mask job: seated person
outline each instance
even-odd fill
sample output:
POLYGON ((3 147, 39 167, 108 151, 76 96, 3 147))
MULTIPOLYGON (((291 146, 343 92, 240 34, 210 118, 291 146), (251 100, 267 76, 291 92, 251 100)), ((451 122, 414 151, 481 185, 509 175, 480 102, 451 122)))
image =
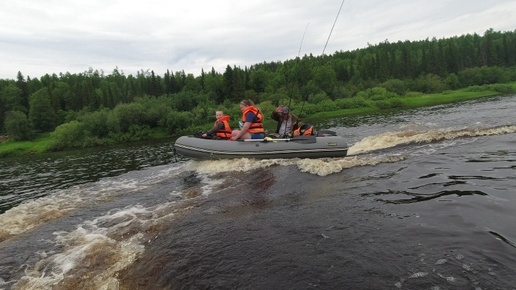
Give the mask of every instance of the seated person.
POLYGON ((254 106, 254 103, 250 100, 243 100, 240 104, 240 108, 242 112, 242 117, 243 127, 239 130, 233 130, 231 140, 246 139, 263 139, 265 136, 265 131, 263 125, 263 115, 259 109, 254 106))
POLYGON ((224 115, 223 111, 216 111, 216 120, 213 127, 208 131, 200 135, 204 138, 223 139, 230 139, 232 135, 231 133, 231 129, 229 123, 229 121, 230 117, 225 115, 224 115))
POLYGON ((278 137, 285 138, 296 136, 295 133, 299 128, 300 124, 299 122, 299 118, 291 113, 289 107, 280 105, 272 113, 271 118, 277 121, 277 127, 275 132, 278 137))

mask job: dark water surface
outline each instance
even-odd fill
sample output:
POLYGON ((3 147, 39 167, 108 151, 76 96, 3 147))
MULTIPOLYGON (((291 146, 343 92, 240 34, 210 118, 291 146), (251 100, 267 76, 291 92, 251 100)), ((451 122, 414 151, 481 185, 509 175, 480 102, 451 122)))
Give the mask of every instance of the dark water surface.
POLYGON ((327 159, 196 161, 174 158, 170 143, 155 144, 0 160, 0 289, 465 289, 516 289, 516 120, 516 96, 508 96, 458 104, 374 116, 337 119, 321 126, 328 127, 349 139, 350 157, 327 159))

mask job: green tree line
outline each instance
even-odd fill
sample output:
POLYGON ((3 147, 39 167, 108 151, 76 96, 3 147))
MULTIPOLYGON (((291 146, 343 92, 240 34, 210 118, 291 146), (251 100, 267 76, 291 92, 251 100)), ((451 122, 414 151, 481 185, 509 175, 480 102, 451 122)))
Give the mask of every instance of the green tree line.
MULTIPOLYGON (((402 97, 414 93, 436 93, 465 87, 504 83, 516 80, 516 31, 498 32, 489 29, 483 35, 469 34, 450 38, 413 41, 384 42, 352 51, 338 51, 330 55, 315 56, 311 54, 284 61, 265 62, 242 68, 228 65, 223 73, 212 70, 196 76, 180 71, 167 71, 162 77, 151 71, 141 71, 134 75, 126 75, 116 68, 109 74, 93 69, 78 74, 62 73, 43 76, 39 78, 25 78, 20 71, 15 79, 0 79, 0 134, 8 134, 13 140, 29 140, 40 133, 51 133, 53 150, 101 145, 105 143, 147 139, 157 132, 176 136, 204 129, 214 117, 214 109, 222 109, 232 116, 235 125, 240 115, 238 104, 241 99, 249 98, 258 103, 267 116, 279 103, 288 103, 302 115, 339 109, 373 106, 390 108, 402 106, 402 97)), ((498 90, 509 90, 506 86, 498 90)))

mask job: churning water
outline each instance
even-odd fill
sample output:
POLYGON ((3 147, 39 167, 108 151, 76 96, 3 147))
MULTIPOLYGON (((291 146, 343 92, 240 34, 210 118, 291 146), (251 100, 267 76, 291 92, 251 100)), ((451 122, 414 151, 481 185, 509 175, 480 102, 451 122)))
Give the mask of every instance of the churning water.
POLYGON ((0 160, 0 289, 466 289, 515 289, 516 281, 516 125, 516 96, 508 96, 383 115, 337 119, 321 125, 349 138, 350 150, 347 158, 321 159, 194 161, 172 156, 172 144, 157 144, 53 154, 0 160))

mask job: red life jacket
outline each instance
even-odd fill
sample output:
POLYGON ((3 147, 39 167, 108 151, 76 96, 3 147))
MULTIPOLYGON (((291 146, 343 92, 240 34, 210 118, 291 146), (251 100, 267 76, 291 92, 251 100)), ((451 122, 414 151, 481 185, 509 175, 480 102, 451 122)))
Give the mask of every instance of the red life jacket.
POLYGON ((228 122, 230 118, 230 116, 224 116, 222 117, 217 119, 217 121, 215 121, 214 126, 218 123, 216 122, 221 122, 225 125, 220 130, 216 132, 216 136, 221 138, 224 139, 230 139, 232 136, 232 132, 230 126, 228 122))
POLYGON ((260 110, 253 106, 249 106, 245 108, 243 112, 242 120, 245 124, 247 114, 252 111, 256 116, 255 120, 252 122, 250 127, 247 131, 251 134, 260 133, 264 133, 265 131, 262 123, 263 119, 263 115, 260 110))

